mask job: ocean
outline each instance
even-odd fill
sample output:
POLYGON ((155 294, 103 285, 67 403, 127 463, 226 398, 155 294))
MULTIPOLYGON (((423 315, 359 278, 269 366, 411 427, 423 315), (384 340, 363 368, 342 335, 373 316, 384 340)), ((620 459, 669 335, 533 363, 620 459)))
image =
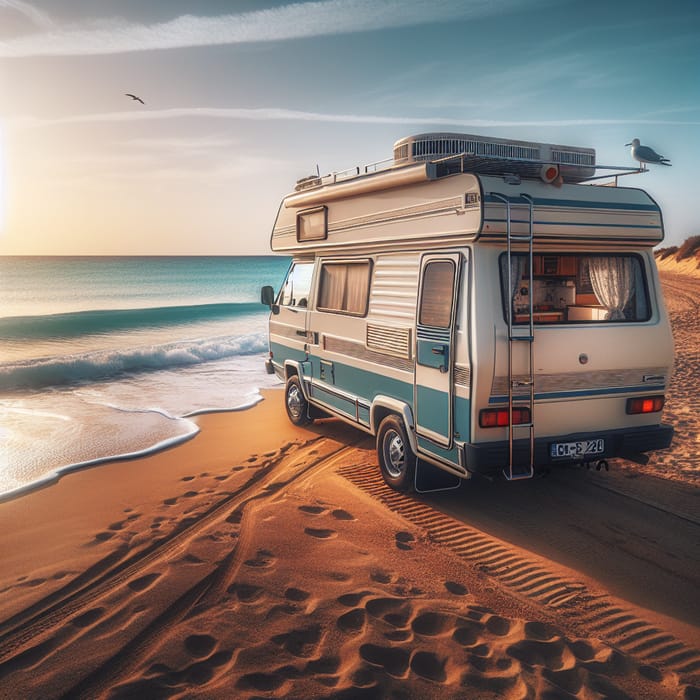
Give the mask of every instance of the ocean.
POLYGON ((198 431, 191 417, 204 412, 241 408, 259 401, 259 389, 278 385, 276 378, 265 373, 268 310, 259 303, 261 286, 269 284, 278 289, 289 264, 289 258, 264 256, 256 257, 0 257, 0 497, 32 487, 65 472, 118 457, 145 454, 187 439, 198 431))

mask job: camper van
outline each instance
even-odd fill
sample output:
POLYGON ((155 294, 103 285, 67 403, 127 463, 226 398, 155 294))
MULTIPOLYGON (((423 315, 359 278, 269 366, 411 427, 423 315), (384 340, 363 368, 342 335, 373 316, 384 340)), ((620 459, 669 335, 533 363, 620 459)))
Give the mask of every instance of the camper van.
POLYGON ((279 292, 263 287, 261 298, 270 308, 268 370, 285 382, 284 401, 289 419, 299 426, 324 415, 339 418, 376 437, 378 460, 385 482, 399 491, 415 490, 419 468, 438 468, 458 482, 474 475, 520 480, 569 463, 607 467, 608 458, 620 457, 644 463, 648 452, 669 447, 674 430, 660 421, 673 364, 673 341, 651 249, 663 239, 662 213, 646 192, 600 178, 594 149, 456 134, 438 133, 412 136, 396 142, 392 162, 303 179, 281 203, 271 236, 271 250, 293 258, 279 292))

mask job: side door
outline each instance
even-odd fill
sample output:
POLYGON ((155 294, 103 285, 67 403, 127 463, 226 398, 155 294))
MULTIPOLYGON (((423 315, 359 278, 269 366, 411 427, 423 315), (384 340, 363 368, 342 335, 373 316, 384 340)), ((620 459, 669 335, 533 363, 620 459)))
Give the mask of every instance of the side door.
POLYGON ((461 257, 459 253, 433 254, 424 256, 421 263, 420 284, 416 322, 416 359, 414 404, 417 435, 445 448, 451 447, 453 436, 453 405, 454 393, 453 374, 457 296, 460 275, 461 257))
POLYGON ((313 261, 294 261, 291 266, 273 307, 269 323, 270 347, 276 364, 283 365, 285 360, 303 362, 307 361, 307 345, 308 309, 314 265, 313 261))

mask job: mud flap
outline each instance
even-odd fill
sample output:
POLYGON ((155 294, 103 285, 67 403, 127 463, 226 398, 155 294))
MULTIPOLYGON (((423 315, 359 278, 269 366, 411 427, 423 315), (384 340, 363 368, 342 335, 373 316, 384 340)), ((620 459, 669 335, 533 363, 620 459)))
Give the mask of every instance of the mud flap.
POLYGON ((419 458, 416 462, 415 475, 415 491, 419 493, 430 493, 443 491, 454 490, 461 486, 462 478, 437 467, 419 458))

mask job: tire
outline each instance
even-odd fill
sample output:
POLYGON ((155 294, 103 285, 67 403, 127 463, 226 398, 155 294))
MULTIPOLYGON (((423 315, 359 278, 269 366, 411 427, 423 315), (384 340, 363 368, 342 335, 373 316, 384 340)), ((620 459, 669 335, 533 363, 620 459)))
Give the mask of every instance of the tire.
POLYGON ((377 435, 377 449, 378 459, 382 475, 386 483, 395 490, 405 493, 415 492, 416 455, 412 451, 404 425, 402 420, 394 415, 388 415, 381 423, 377 435))
POLYGON ((302 426, 307 425, 313 422, 309 412, 309 404, 304 395, 298 376, 294 375, 287 380, 285 391, 285 408, 290 421, 297 426, 302 426))

